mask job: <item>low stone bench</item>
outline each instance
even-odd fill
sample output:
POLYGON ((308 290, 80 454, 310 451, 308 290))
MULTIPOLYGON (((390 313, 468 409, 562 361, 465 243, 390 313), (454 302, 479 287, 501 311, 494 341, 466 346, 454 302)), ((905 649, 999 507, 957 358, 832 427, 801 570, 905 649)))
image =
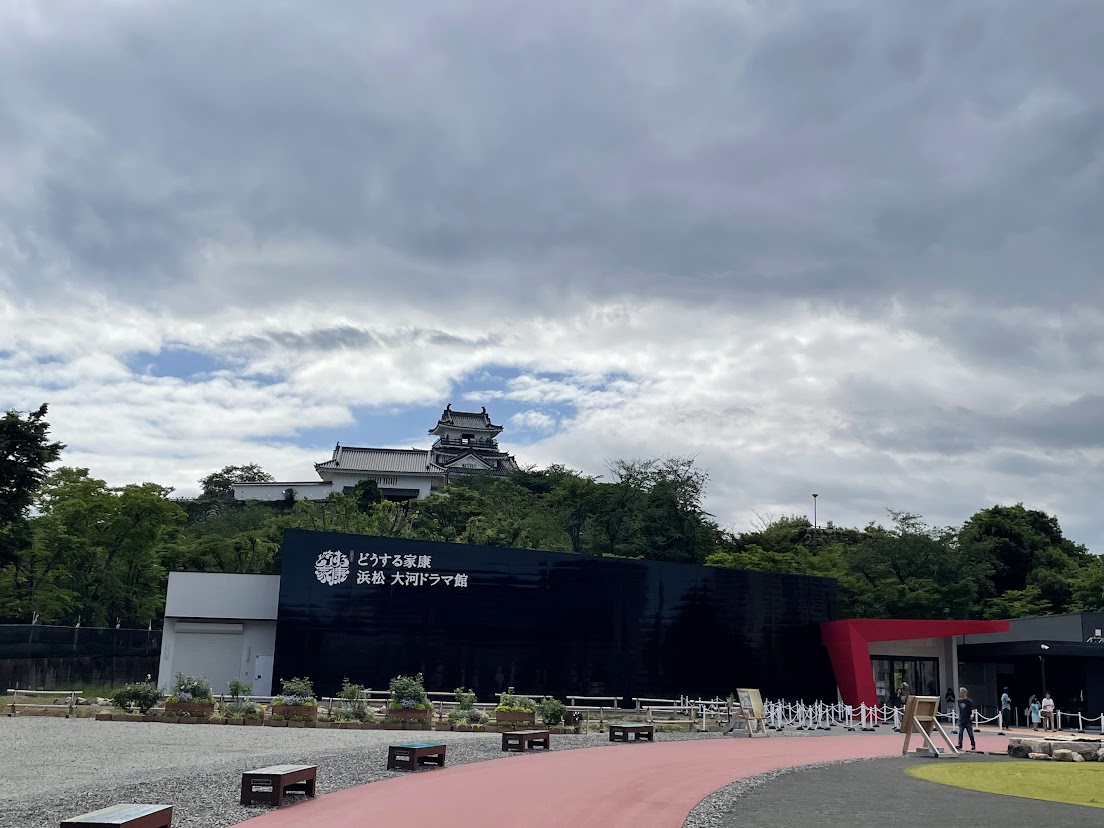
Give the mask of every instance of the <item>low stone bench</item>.
POLYGON ((639 741, 643 739, 650 741, 654 741, 655 726, 651 724, 636 723, 632 724, 609 724, 609 742, 626 742, 630 741, 630 736, 632 741, 639 741))
POLYGON ((446 746, 442 744, 428 743, 400 743, 388 747, 387 770, 401 770, 406 771, 417 770, 419 765, 433 765, 440 767, 445 766, 446 746))
POLYGON ((242 774, 240 804, 247 805, 257 801, 272 804, 279 808, 286 792, 303 792, 309 797, 315 797, 317 766, 297 765, 277 765, 249 771, 242 774), (256 791, 257 787, 271 788, 271 791, 256 791))
POLYGON ((60 828, 170 828, 172 819, 173 807, 169 805, 155 804, 137 804, 128 803, 115 805, 65 820, 60 823, 60 828))
POLYGON ((502 743, 501 750, 505 752, 516 751, 523 752, 534 747, 540 747, 546 750, 550 750, 550 730, 527 730, 525 731, 510 731, 502 733, 502 743))

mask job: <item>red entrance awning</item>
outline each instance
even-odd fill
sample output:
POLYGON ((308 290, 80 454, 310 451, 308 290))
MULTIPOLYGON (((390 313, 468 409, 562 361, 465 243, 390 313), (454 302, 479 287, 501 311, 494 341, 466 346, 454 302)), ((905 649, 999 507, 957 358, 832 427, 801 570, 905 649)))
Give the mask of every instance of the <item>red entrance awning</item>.
POLYGON ((877 705, 877 697, 868 647, 868 643, 1006 632, 1010 629, 1010 621, 926 620, 898 619, 850 619, 821 623, 822 641, 828 651, 841 696, 846 704, 857 705, 864 702, 869 705, 877 705))

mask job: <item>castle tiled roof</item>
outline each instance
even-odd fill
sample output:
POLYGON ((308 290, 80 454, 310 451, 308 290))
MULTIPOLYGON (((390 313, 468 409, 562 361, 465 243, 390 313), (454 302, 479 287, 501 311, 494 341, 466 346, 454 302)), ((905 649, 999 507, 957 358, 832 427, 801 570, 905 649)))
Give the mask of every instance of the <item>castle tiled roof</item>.
POLYGON ((374 472, 417 475, 442 474, 445 469, 429 461, 429 450, 409 449, 396 449, 340 446, 335 447, 333 458, 315 465, 317 471, 335 471, 374 472))
POLYGON ((439 426, 448 426, 458 428, 466 428, 502 431, 502 426, 493 424, 484 407, 481 412, 473 412, 453 411, 450 404, 443 412, 436 427, 429 432, 433 433, 439 426))

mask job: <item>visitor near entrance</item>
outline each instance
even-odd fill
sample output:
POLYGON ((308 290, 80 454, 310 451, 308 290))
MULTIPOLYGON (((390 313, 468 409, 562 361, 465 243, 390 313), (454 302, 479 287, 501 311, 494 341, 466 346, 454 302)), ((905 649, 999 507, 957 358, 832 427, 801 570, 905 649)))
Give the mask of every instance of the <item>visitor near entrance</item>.
POLYGON ((1033 694, 1029 699, 1028 714, 1034 731, 1038 731, 1041 717, 1040 707, 1036 698, 1033 694))
POLYGON ((975 705, 968 695, 968 690, 964 687, 960 687, 958 703, 959 724, 957 749, 961 750, 963 746, 963 733, 968 734, 971 747, 971 751, 976 751, 976 744, 972 724, 972 717, 975 709, 975 705))
POLYGON ((1003 729, 1009 725, 1012 720, 1012 705, 1009 690, 1006 686, 1003 690, 1000 701, 1000 729, 1003 729))
POLYGON ((1054 718, 1055 704, 1050 693, 1047 691, 1041 705, 1041 715, 1045 730, 1050 731, 1055 729, 1055 716, 1054 718))

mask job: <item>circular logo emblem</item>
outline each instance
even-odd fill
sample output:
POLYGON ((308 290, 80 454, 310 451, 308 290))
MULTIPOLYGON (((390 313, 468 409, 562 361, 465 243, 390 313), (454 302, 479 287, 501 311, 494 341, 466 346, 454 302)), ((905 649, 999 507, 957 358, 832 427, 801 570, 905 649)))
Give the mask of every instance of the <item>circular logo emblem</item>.
POLYGON ((315 575, 319 582, 332 586, 343 583, 348 577, 350 570, 348 557, 338 550, 327 550, 318 556, 315 566, 315 575))

